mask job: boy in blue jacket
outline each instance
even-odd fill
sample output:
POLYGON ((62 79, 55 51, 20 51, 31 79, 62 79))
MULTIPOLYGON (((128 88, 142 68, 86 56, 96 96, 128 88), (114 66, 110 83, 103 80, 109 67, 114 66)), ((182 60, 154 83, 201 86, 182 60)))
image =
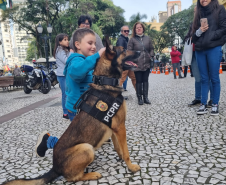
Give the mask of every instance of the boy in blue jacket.
MULTIPOLYGON (((81 28, 76 31, 73 35, 73 40, 74 46, 73 50, 77 53, 72 53, 68 59, 64 70, 64 74, 66 78, 66 93, 67 97, 66 102, 66 107, 68 110, 68 115, 70 120, 72 121, 76 114, 76 110, 72 108, 81 95, 89 88, 88 84, 92 83, 92 73, 97 61, 104 52, 106 48, 102 48, 99 52, 96 53, 96 38, 95 34, 92 30, 85 28, 81 28)), ((39 136, 36 146, 36 152, 39 157, 44 157, 47 150, 54 147, 59 138, 51 136, 46 130, 39 136)))

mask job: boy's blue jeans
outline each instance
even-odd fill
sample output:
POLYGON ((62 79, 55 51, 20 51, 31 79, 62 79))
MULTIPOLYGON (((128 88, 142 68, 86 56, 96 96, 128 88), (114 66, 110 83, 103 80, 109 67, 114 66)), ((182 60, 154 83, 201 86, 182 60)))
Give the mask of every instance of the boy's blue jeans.
POLYGON ((123 88, 126 90, 128 78, 128 75, 127 77, 123 84, 123 88))
POLYGON ((213 99, 213 104, 217 104, 219 103, 221 87, 220 86, 220 79, 219 74, 220 62, 222 57, 222 53, 221 46, 219 46, 217 47, 201 51, 195 51, 196 55, 197 62, 201 77, 201 84, 202 94, 201 103, 205 105, 207 104, 208 94, 208 93, 210 86, 210 79, 212 83, 212 89, 213 99))
MULTIPOLYGON (((202 89, 201 84, 201 76, 199 71, 198 64, 196 59, 195 52, 193 52, 192 63, 191 61, 191 66, 193 73, 193 75, 195 79, 195 99, 197 100, 201 100, 202 94, 201 87, 202 89)), ((212 86, 211 79, 210 81, 210 100, 213 100, 213 95, 212 86)))
MULTIPOLYGON (((47 148, 50 149, 54 148, 54 147, 58 141, 58 138, 57 137, 49 136, 48 140, 47 141, 47 148)), ((76 115, 76 113, 71 113, 73 112, 68 111, 68 115, 71 122, 72 121, 76 115)))
POLYGON ((68 114, 68 111, 65 106, 66 102, 66 77, 64 76, 57 76, 57 79, 60 85, 61 90, 62 94, 62 102, 63 114, 68 114))

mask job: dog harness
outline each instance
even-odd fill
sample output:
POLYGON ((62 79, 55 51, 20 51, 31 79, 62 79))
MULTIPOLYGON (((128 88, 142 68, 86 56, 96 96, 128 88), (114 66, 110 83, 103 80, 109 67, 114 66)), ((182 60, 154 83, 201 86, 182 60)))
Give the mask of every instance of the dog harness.
MULTIPOLYGON (((110 129, 112 124, 112 119, 113 117, 118 111, 123 102, 124 99, 122 95, 121 94, 119 95, 115 98, 112 96, 104 92, 94 89, 90 88, 90 89, 83 93, 83 94, 79 99, 74 106, 75 107, 73 108, 78 110, 78 113, 82 110, 96 119, 102 122, 108 126, 110 129), (92 106, 88 105, 86 102, 86 101, 90 95, 97 97, 97 99, 94 105, 92 106)), ((100 83, 103 83, 101 80, 100 83)))

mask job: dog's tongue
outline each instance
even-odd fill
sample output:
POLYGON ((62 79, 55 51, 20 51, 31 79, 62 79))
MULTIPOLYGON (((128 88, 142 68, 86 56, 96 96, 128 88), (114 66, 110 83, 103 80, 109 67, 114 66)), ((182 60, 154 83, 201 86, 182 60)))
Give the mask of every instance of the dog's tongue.
POLYGON ((131 61, 127 61, 126 63, 125 61, 125 64, 136 67, 138 67, 136 64, 131 61))

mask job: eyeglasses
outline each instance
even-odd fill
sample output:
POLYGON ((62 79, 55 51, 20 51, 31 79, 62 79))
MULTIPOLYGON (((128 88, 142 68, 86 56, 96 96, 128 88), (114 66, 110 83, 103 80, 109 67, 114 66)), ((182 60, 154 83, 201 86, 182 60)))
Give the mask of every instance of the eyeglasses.
POLYGON ((83 24, 89 26, 91 24, 89 23, 82 22, 81 24, 83 24))
POLYGON ((129 30, 124 30, 124 33, 127 33, 125 32, 129 33, 129 30))

